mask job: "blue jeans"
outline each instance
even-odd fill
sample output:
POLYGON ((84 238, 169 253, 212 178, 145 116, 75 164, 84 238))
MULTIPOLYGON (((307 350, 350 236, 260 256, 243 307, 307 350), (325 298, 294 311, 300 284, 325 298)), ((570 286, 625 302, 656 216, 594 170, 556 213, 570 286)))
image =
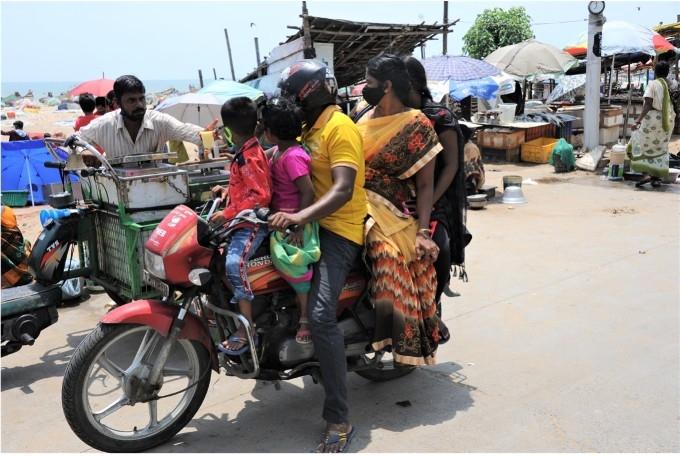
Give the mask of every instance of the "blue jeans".
POLYGON ((236 303, 240 300, 245 300, 252 301, 254 297, 248 280, 247 271, 247 262, 260 245, 264 239, 268 238, 268 228, 259 225, 252 228, 243 228, 233 232, 230 244, 229 244, 226 257, 225 266, 227 277, 233 288, 233 295, 232 302, 236 303))

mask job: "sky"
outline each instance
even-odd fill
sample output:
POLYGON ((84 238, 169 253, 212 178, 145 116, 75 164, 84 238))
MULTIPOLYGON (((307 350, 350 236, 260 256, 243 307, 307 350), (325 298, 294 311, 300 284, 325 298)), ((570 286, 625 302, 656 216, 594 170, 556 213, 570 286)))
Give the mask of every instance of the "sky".
MULTIPOLYGON (((212 69, 216 68, 217 76, 231 79, 223 29, 228 28, 237 80, 256 66, 253 38, 258 36, 261 56, 295 32, 286 25, 301 26, 301 1, 190 1, 163 2, 155 1, 115 2, 101 1, 73 2, 57 1, 43 2, 2 0, 0 4, 2 51, 0 73, 1 81, 76 81, 100 78, 102 73, 113 79, 122 74, 135 74, 143 80, 197 79, 197 69, 202 69, 205 78, 212 79, 212 69)), ((509 0, 492 2, 451 0, 449 4, 449 20, 460 19, 448 41, 450 55, 461 55, 462 37, 478 15, 486 8, 524 6, 532 19, 536 39, 561 47, 575 43, 586 30, 587 1, 515 1, 509 0)), ((418 0, 400 1, 311 1, 307 2, 310 15, 359 21, 400 23, 443 22, 443 2, 418 0)), ((624 20, 651 27, 661 22, 675 22, 680 10, 677 2, 637 1, 606 2, 604 15, 611 20, 624 20)), ((442 43, 438 40, 426 44, 426 56, 442 54, 442 43)))

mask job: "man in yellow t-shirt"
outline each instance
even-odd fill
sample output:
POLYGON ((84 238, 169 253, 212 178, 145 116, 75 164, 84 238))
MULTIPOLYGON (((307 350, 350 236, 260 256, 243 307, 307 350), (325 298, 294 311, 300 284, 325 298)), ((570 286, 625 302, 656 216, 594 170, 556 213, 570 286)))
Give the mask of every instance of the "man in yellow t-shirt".
POLYGON ((303 60, 294 64, 283 71, 280 85, 283 95, 293 98, 303 111, 305 119, 302 140, 311 152, 312 174, 315 202, 296 214, 277 213, 270 217, 270 225, 273 229, 284 230, 291 225, 299 225, 319 220, 321 258, 315 265, 309 300, 309 317, 316 357, 318 358, 326 397, 323 409, 323 417, 326 422, 326 431, 315 451, 320 452, 345 452, 356 432, 349 421, 347 399, 346 376, 347 367, 344 349, 344 338, 336 319, 337 302, 347 276, 361 253, 364 237, 364 221, 367 211, 366 195, 364 190, 365 168, 362 139, 356 126, 335 104, 336 83, 326 66, 314 60, 303 60))

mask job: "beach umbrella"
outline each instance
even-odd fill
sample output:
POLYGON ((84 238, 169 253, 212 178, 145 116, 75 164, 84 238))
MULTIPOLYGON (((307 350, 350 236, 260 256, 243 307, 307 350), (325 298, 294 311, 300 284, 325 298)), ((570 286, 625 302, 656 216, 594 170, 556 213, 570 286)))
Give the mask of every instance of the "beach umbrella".
POLYGON ((114 81, 110 79, 106 79, 102 78, 96 80, 86 81, 78 85, 69 91, 68 94, 73 97, 79 95, 83 93, 90 93, 96 96, 106 96, 108 92, 112 90, 113 88, 114 81))
MULTIPOLYGON (((644 53, 652 56, 670 51, 673 51, 677 53, 677 49, 665 38, 658 33, 647 28, 636 24, 632 24, 624 21, 608 21, 603 25, 601 50, 603 56, 609 56, 617 54, 638 53, 644 53)), ((583 33, 580 37, 576 44, 571 45, 564 48, 565 51, 574 56, 582 56, 587 54, 587 34, 583 33)))
POLYGON ((426 72, 428 80, 439 81, 447 80, 458 81, 478 80, 486 77, 500 75, 500 70, 494 66, 484 61, 465 56, 453 56, 443 55, 423 59, 421 62, 426 72))
POLYGON ((586 82, 586 77, 585 73, 580 75, 564 76, 557 80, 558 84, 550 94, 545 103, 550 103, 556 101, 580 88, 585 86, 586 82))
POLYGON ((264 93, 262 91, 248 85, 234 81, 222 80, 215 80, 199 90, 196 94, 211 94, 223 99, 223 102, 230 99, 238 97, 247 97, 255 101, 264 97, 264 93))
POLYGON ((33 205, 42 203, 46 201, 42 188, 44 184, 61 183, 59 170, 51 168, 45 168, 44 161, 54 161, 54 158, 47 149, 43 140, 1 142, 1 191, 14 190, 28 190, 33 205))
POLYGON ((460 101, 469 96, 480 98, 489 101, 495 100, 497 96, 513 93, 515 89, 515 81, 511 76, 501 71, 499 75, 463 81, 446 80, 448 81, 438 81, 428 80, 428 87, 432 95, 434 100, 439 101, 443 96, 447 94, 456 101, 460 101))
POLYGON ((220 111, 222 106, 226 100, 226 98, 209 93, 188 93, 183 95, 167 98, 156 107, 154 110, 168 114, 183 122, 197 125, 205 127, 216 118, 220 119, 220 111))
POLYGON ((520 43, 500 48, 489 55, 484 60, 509 74, 522 78, 530 79, 538 75, 547 74, 560 75, 579 62, 574 58, 565 52, 550 45, 533 39, 529 39, 520 43))

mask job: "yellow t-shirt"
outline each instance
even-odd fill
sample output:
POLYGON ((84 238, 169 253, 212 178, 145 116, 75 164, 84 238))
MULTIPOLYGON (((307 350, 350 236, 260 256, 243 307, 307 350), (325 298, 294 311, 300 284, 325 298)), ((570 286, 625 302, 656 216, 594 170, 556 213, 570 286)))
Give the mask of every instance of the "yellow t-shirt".
POLYGON ((327 217, 320 220, 320 226, 334 233, 360 245, 364 245, 364 223, 367 212, 367 200, 364 188, 365 176, 365 164, 362 138, 356 126, 349 117, 342 113, 339 107, 333 105, 327 107, 318 118, 312 128, 302 134, 302 140, 311 153, 312 182, 315 196, 317 200, 329 191, 333 184, 332 175, 332 168, 339 166, 346 166, 357 170, 352 199, 334 213, 327 217))

